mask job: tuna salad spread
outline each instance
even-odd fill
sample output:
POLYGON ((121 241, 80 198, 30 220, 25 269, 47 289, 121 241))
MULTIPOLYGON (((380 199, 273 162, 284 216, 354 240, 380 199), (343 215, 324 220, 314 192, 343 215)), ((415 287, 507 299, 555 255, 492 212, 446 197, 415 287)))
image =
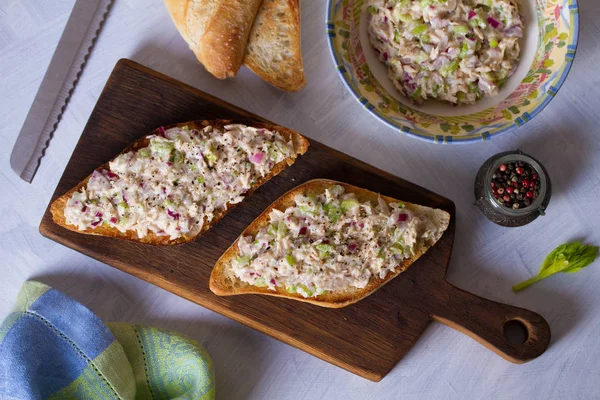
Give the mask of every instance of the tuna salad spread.
POLYGON ((242 281, 251 285, 267 287, 272 290, 281 287, 291 293, 297 293, 305 297, 313 297, 326 292, 365 287, 372 278, 384 278, 398 266, 403 259, 412 257, 418 239, 434 237, 437 227, 430 220, 411 211, 401 202, 388 203, 380 198, 377 205, 368 202, 360 202, 353 193, 345 193, 343 186, 333 185, 319 195, 296 195, 294 199, 295 204, 282 211, 275 209, 270 213, 268 226, 264 227, 254 236, 241 236, 238 242, 239 255, 232 263, 233 274, 242 281))
POLYGON ((457 104, 472 104, 484 95, 496 95, 500 86, 513 74, 519 61, 520 49, 518 41, 523 35, 523 21, 515 0, 368 0, 370 42, 379 54, 379 58, 388 66, 388 75, 398 90, 418 104, 430 98, 457 104))
POLYGON ((109 163, 110 169, 101 169, 94 171, 86 186, 73 194, 67 203, 64 214, 67 224, 75 225, 80 231, 104 225, 115 228, 122 232, 133 229, 141 239, 152 232, 158 236, 167 236, 172 240, 185 235, 194 235, 200 232, 203 225, 209 223, 217 211, 225 210, 228 204, 239 203, 257 179, 269 173, 273 166, 293 154, 293 143, 285 140, 280 133, 232 123, 221 128, 208 126, 201 130, 190 129, 186 126, 165 130, 161 128, 158 134, 148 136, 149 146, 122 154, 109 163))

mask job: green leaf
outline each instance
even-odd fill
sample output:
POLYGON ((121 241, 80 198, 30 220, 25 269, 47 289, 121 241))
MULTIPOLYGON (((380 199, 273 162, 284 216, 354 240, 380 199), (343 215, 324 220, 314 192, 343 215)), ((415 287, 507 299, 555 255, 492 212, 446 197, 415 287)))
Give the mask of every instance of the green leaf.
POLYGON ((575 273, 594 262, 598 255, 599 246, 593 246, 585 245, 578 242, 573 242, 560 245, 549 254, 544 261, 537 275, 523 282, 516 285, 512 288, 515 293, 522 290, 530 285, 560 272, 567 273, 575 273))
POLYGON ((558 48, 561 48, 565 46, 566 44, 566 42, 564 41, 560 41, 557 45, 558 48))

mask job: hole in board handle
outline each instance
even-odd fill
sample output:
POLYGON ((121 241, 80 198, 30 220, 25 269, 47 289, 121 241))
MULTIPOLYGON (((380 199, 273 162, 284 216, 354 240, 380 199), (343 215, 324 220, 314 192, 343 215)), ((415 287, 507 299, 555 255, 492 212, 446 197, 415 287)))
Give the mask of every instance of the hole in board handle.
POLYGON ((507 321, 504 325, 503 330, 504 336, 511 344, 520 345, 526 342, 529 336, 528 329, 521 321, 515 319, 507 321))

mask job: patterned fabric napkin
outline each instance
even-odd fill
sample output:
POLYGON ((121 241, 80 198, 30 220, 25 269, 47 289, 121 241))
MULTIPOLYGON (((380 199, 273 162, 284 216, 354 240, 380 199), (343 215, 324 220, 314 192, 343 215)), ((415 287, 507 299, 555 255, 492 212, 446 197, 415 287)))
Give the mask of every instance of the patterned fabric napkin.
POLYGON ((13 311, 0 326, 0 399, 103 399, 194 399, 203 400, 214 399, 214 376, 210 357, 198 343, 174 333, 149 327, 117 323, 105 324, 88 309, 64 294, 39 282, 29 281, 22 288, 13 311))

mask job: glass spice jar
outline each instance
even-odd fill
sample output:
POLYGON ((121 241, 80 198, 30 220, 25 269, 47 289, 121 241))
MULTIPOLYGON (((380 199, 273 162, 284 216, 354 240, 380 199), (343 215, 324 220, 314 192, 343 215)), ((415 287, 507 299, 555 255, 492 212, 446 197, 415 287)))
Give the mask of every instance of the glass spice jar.
POLYGON ((516 150, 497 154, 488 159, 482 166, 477 174, 474 187, 475 195, 475 204, 489 220, 499 225, 507 227, 516 227, 525 225, 531 222, 541 215, 545 215, 545 211, 549 203, 551 195, 551 182, 548 174, 545 168, 537 160, 530 156, 521 152, 520 150, 516 150), (539 187, 538 195, 527 207, 516 209, 506 207, 496 200, 491 186, 492 178, 501 165, 519 162, 520 161, 529 164, 539 176, 539 187))

